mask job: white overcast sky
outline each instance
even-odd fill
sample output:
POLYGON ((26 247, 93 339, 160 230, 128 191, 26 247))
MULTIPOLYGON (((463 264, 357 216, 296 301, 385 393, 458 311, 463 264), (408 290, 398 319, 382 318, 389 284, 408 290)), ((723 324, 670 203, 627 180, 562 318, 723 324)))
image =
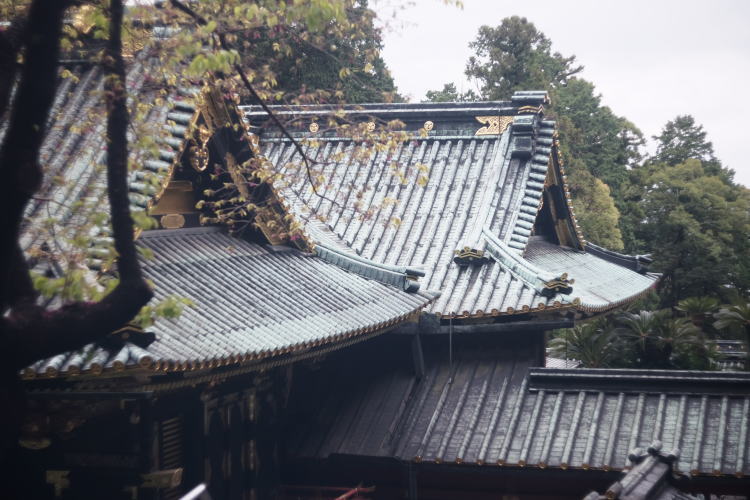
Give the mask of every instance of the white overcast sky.
POLYGON ((603 100, 615 113, 631 120, 648 137, 658 134, 665 123, 679 114, 692 114, 705 128, 719 158, 736 172, 736 180, 750 187, 750 163, 745 152, 748 142, 750 110, 750 0, 464 0, 464 9, 444 5, 441 0, 417 0, 393 17, 395 0, 379 0, 371 3, 386 24, 384 56, 401 93, 418 102, 427 90, 441 89, 444 83, 456 82, 460 89, 472 88, 463 73, 470 51, 468 46, 482 24, 498 26, 503 18, 512 15, 524 16, 553 41, 553 50, 566 56, 573 55, 585 66, 582 76, 594 83, 603 100))

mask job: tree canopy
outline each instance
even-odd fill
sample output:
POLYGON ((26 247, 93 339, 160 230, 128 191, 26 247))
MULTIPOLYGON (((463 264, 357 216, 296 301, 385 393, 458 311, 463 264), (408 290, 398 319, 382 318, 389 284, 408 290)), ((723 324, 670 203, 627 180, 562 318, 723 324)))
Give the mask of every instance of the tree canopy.
MULTIPOLYGON (((586 238, 605 247, 630 253, 652 253, 654 257, 653 271, 665 273, 661 286, 663 306, 673 306, 689 296, 710 295, 725 301, 727 286, 747 294, 750 247, 748 243, 748 189, 733 183, 733 172, 718 159, 703 127, 691 115, 681 115, 668 122, 660 134, 654 137, 657 142, 656 153, 650 157, 643 157, 644 136, 635 125, 603 104, 594 84, 580 77, 581 67, 574 56, 565 56, 552 50, 552 42, 527 19, 515 16, 503 19, 497 27, 482 26, 470 46, 476 53, 466 62, 466 75, 476 83, 480 95, 469 97, 487 100, 509 99, 515 90, 548 90, 552 104, 546 112, 557 120, 561 150, 578 219, 586 238)), ((427 92, 430 101, 469 100, 456 90, 456 84, 448 83, 442 89, 427 92)))
POLYGON ((427 92, 427 99, 437 102, 443 100, 496 100, 509 99, 515 90, 547 90, 551 95, 552 107, 547 112, 558 121, 562 155, 569 173, 573 201, 579 209, 578 218, 586 237, 597 243, 616 250, 624 249, 623 235, 618 225, 619 211, 616 201, 621 185, 627 178, 627 168, 638 159, 638 148, 643 141, 640 131, 625 119, 617 116, 608 108, 601 105, 601 97, 597 95, 593 84, 577 76, 583 69, 574 56, 566 57, 552 50, 552 42, 530 22, 525 18, 514 16, 502 20, 498 27, 482 26, 475 40, 468 45, 477 53, 467 61, 465 73, 478 84, 480 95, 459 95, 454 84, 446 84, 442 91, 427 92))
POLYGON ((516 90, 549 90, 561 87, 573 76, 581 71, 583 67, 575 64, 575 56, 564 57, 558 52, 552 53, 550 40, 524 17, 512 16, 502 20, 498 27, 481 26, 476 38, 469 45, 476 55, 470 57, 466 67, 466 75, 478 81, 482 98, 490 100, 499 100, 508 99, 516 90))
POLYGON ((454 83, 445 83, 442 90, 432 90, 426 92, 426 98, 427 102, 470 102, 479 100, 479 96, 471 89, 465 92, 459 92, 454 83))
POLYGON ((382 41, 380 30, 375 27, 375 12, 369 8, 367 0, 359 0, 345 3, 343 19, 347 21, 341 25, 323 25, 319 31, 313 32, 302 25, 277 25, 272 28, 260 27, 239 33, 237 46, 244 68, 255 68, 268 65, 272 77, 276 80, 274 87, 274 101, 297 104, 314 103, 337 103, 397 102, 403 99, 397 92, 393 79, 381 55, 382 41))
POLYGON ((666 304, 676 304, 679 300, 694 295, 713 295, 722 298, 724 289, 728 286, 747 291, 749 287, 747 268, 748 240, 750 233, 750 192, 745 188, 727 183, 721 176, 709 174, 699 159, 690 159, 673 166, 666 163, 652 163, 634 170, 633 177, 638 188, 637 195, 630 200, 640 222, 635 229, 636 238, 644 248, 651 250, 654 256, 653 270, 664 273, 662 281, 663 296, 666 304))

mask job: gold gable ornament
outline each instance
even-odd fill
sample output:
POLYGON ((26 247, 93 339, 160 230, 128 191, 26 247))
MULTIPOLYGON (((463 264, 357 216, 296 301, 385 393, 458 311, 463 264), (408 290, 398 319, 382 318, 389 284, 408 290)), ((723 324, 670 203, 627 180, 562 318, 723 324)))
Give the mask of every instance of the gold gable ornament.
POLYGON ((543 111, 543 107, 542 105, 536 106, 532 106, 526 105, 528 106, 523 106, 519 107, 517 113, 520 114, 533 114, 542 113, 543 111))
POLYGON ((513 121, 513 116, 476 116, 475 119, 485 125, 476 131, 475 136, 498 135, 502 134, 513 121))
POLYGON ((569 279, 567 273, 563 273, 562 275, 544 283, 544 288, 541 292, 542 296, 548 297, 552 297, 558 294, 571 294, 573 290, 574 279, 569 279))
POLYGON ((192 168, 199 172, 205 171, 209 162, 209 153, 208 144, 211 138, 211 131, 205 126, 201 125, 197 129, 195 136, 190 142, 189 150, 191 154, 190 161, 192 168))
POLYGON ((484 251, 482 250, 474 249, 467 246, 462 249, 454 251, 455 255, 453 261, 460 266, 477 266, 485 263, 489 260, 484 255, 484 251))
POLYGON ((160 219, 160 224, 163 228, 168 229, 178 229, 184 227, 185 223, 185 219, 182 214, 174 213, 163 215, 160 219))

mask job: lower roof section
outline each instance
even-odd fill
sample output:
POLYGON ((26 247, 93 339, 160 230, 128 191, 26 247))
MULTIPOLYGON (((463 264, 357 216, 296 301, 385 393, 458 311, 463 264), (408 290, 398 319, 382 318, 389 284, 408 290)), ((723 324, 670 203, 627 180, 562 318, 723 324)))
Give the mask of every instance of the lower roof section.
POLYGON ((90 344, 78 352, 71 352, 38 362, 23 373, 28 377, 43 376, 50 377, 108 373, 138 367, 152 370, 177 371, 203 369, 251 362, 328 346, 378 332, 413 318, 433 297, 423 293, 411 293, 344 270, 317 257, 287 247, 279 248, 258 245, 230 237, 217 228, 146 231, 138 243, 153 252, 153 258, 143 262, 144 274, 156 284, 155 301, 171 296, 190 299, 195 305, 186 307, 176 319, 159 319, 149 330, 155 332, 156 340, 144 348, 127 341, 119 347, 90 344))
POLYGON ((628 454, 637 447, 646 447, 658 439, 665 448, 682 450, 674 470, 693 475, 749 477, 750 473, 750 436, 748 429, 750 406, 750 378, 748 374, 614 370, 592 370, 531 368, 533 354, 518 337, 495 342, 473 336, 455 339, 451 361, 447 338, 433 339, 425 346, 425 375, 421 380, 415 377, 410 358, 367 361, 376 357, 371 349, 362 357, 338 366, 329 379, 321 375, 320 387, 307 390, 315 401, 314 428, 306 430, 295 442, 294 453, 299 459, 324 459, 337 455, 392 457, 405 461, 535 468, 618 470, 626 467, 628 454))
POLYGON ((640 273, 589 252, 582 252, 550 243, 539 237, 531 237, 523 258, 537 267, 557 276, 565 274, 574 281, 570 298, 580 301, 576 308, 591 312, 598 312, 610 309, 629 302, 650 290, 657 283, 659 275, 651 273, 640 273))

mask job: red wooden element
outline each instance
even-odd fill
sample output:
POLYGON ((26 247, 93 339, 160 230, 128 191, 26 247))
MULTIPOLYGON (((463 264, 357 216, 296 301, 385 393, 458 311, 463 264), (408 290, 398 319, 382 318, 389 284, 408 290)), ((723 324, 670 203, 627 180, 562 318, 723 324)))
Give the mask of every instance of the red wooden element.
POLYGON ((281 498, 307 499, 324 500, 367 500, 368 496, 361 496, 375 492, 375 486, 363 487, 361 484, 353 488, 347 487, 309 486, 285 485, 281 487, 281 498))

